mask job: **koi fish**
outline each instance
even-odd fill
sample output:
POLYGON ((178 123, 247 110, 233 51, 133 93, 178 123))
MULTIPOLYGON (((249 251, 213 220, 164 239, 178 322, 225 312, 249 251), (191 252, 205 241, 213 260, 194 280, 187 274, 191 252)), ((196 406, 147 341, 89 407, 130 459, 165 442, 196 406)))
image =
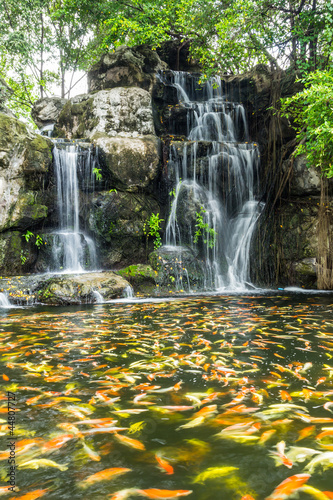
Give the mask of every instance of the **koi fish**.
POLYGON ((35 459, 37 460, 32 460, 19 464, 18 467, 23 469, 24 468, 38 469, 41 467, 52 467, 57 468, 62 471, 64 471, 68 469, 67 465, 59 464, 51 460, 45 459, 35 459))
POLYGON ((318 466, 322 466, 323 470, 325 470, 329 467, 333 467, 333 452, 329 451, 330 452, 325 452, 320 454, 313 459, 306 465, 305 469, 309 471, 311 475, 318 466))
POLYGON ((273 452, 271 455, 274 459, 276 455, 277 456, 281 462, 277 463, 277 465, 281 465, 282 464, 289 468, 292 468, 293 464, 293 462, 288 458, 287 457, 284 452, 285 448, 285 443, 283 440, 276 444, 277 452, 273 452))
POLYGON ((152 488, 150 489, 142 490, 138 490, 138 493, 147 497, 148 498, 157 500, 161 499, 163 500, 172 499, 184 496, 186 496, 192 493, 192 490, 165 490, 152 488))
POLYGON ((157 454, 155 454, 155 457, 160 467, 167 475, 171 475, 174 473, 174 469, 173 468, 167 461, 157 454))
POLYGON ((301 487, 305 483, 306 483, 311 476, 308 474, 297 474, 292 476, 291 476, 286 479, 280 483, 270 496, 265 499, 268 500, 285 500, 288 495, 289 495, 301 487))
POLYGON ((89 486, 97 482, 101 481, 110 480, 123 474, 132 470, 128 468, 124 468, 118 467, 120 468, 111 468, 103 470, 92 475, 83 481, 79 483, 80 486, 84 488, 89 486))
POLYGON ((46 452, 61 448, 66 442, 74 438, 74 434, 66 434, 57 437, 49 441, 44 444, 41 451, 42 453, 46 453, 46 452))
MULTIPOLYGON (((41 498, 45 493, 49 491, 49 489, 42 489, 44 490, 38 489, 40 490, 35 490, 24 495, 19 497, 15 496, 8 500, 34 500, 38 498, 41 498)), ((15 490, 18 491, 18 490, 19 489, 15 490)))
MULTIPOLYGON (((8 488, 10 487, 7 486, 5 487, 0 487, 0 496, 4 496, 10 494, 10 492, 8 488)), ((20 491, 18 487, 15 486, 15 492, 16 492, 20 491)), ((13 497, 16 499, 19 497, 13 497)))
POLYGON ((84 452, 88 455, 91 460, 96 461, 100 461, 101 459, 100 455, 93 450, 83 441, 82 444, 83 444, 83 448, 84 452))
POLYGON ((229 466, 231 467, 225 466, 227 467, 211 467, 207 469, 203 472, 197 475, 195 479, 194 478, 193 483, 203 483, 207 480, 225 476, 230 474, 237 470, 239 470, 240 469, 235 467, 229 466))
POLYGON ((132 448, 140 450, 145 450, 145 445, 141 442, 135 439, 115 433, 115 435, 114 437, 123 444, 132 448))

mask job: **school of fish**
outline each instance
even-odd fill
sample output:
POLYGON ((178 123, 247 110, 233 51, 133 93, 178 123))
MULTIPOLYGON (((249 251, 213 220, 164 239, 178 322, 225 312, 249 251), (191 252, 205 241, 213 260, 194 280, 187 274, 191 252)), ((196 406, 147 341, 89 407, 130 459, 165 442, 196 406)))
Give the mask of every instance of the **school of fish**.
POLYGON ((287 297, 272 296, 262 297, 208 297, 146 303, 108 304, 68 309, 60 313, 55 309, 40 308, 11 310, 0 316, 0 443, 0 498, 32 500, 39 498, 80 500, 92 497, 98 499, 172 499, 186 497, 195 500, 284 500, 290 498, 327 500, 333 498, 333 323, 329 296, 325 301, 310 295, 291 302, 287 297), (14 495, 6 485, 8 455, 7 391, 16 394, 15 444, 17 485, 14 495))

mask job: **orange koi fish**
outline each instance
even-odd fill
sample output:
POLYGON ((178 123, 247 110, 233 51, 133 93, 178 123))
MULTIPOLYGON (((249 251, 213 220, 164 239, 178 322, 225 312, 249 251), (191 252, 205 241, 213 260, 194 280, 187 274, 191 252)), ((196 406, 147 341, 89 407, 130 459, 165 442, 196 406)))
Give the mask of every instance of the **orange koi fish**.
POLYGON ((282 400, 284 401, 289 400, 287 401, 292 401, 292 398, 289 393, 285 390, 280 390, 279 392, 282 400))
POLYGON ((192 493, 192 490, 164 490, 152 488, 150 489, 142 490, 138 490, 139 493, 142 494, 148 498, 157 500, 160 499, 165 499, 163 500, 177 498, 182 496, 186 496, 192 493))
POLYGON ((111 468, 103 470, 92 475, 80 483, 81 488, 82 487, 87 487, 97 482, 101 481, 110 480, 123 474, 132 470, 128 468, 117 467, 119 468, 111 468))
POLYGON ((130 447, 135 448, 133 449, 145 450, 145 445, 141 442, 135 439, 115 433, 115 435, 114 437, 123 444, 130 447))
POLYGON ((45 443, 42 448, 42 453, 47 453, 45 452, 56 450, 54 449, 59 449, 68 441, 74 438, 74 434, 66 434, 57 437, 45 443))
POLYGON ((286 496, 297 490, 299 488, 305 483, 306 483, 311 476, 310 474, 298 474, 289 477, 280 483, 270 496, 265 499, 268 500, 285 500, 286 496))
POLYGON ((9 499, 10 500, 34 500, 43 496, 49 489, 45 489, 43 490, 39 489, 28 493, 22 496, 18 497, 16 497, 16 496, 9 499))
POLYGON ((316 428, 314 425, 312 425, 304 428, 299 431, 298 432, 299 436, 296 440, 296 442, 306 438, 307 437, 314 433, 314 432, 316 428))
POLYGON ((167 475, 170 475, 174 473, 174 470, 172 466, 164 459, 157 454, 155 454, 155 457, 161 469, 165 471, 167 475))

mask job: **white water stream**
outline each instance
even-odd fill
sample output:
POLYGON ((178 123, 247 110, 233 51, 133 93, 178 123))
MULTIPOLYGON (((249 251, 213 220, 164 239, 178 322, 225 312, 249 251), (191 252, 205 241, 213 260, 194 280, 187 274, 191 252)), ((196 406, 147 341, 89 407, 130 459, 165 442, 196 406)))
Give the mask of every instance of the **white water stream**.
POLYGON ((189 246, 197 253, 201 241, 201 251, 204 261, 205 289, 241 290, 247 287, 250 279, 249 274, 250 246, 257 219, 261 212, 263 205, 257 201, 258 187, 259 147, 249 141, 248 129, 244 107, 240 104, 227 102, 223 96, 220 78, 212 78, 199 90, 198 78, 183 72, 168 72, 168 76, 160 75, 163 82, 176 87, 180 104, 186 113, 187 141, 182 142, 182 147, 170 145, 169 166, 174 173, 174 196, 166 230, 166 246, 171 247, 189 246), (202 217, 200 238, 195 236, 193 226, 179 223, 180 218, 184 219, 184 196, 187 197, 188 210, 195 212, 202 217), (206 158, 198 157, 199 150, 203 146, 207 148, 206 158))
MULTIPOLYGON (((54 234, 52 252, 53 261, 52 266, 53 271, 60 271, 66 273, 79 273, 91 269, 96 269, 97 260, 95 246, 92 238, 85 234, 80 226, 80 193, 78 175, 80 147, 74 144, 59 148, 56 145, 53 150, 57 193, 57 203, 59 224, 59 228, 54 234)), ((94 164, 94 160, 89 150, 83 163, 83 170, 82 174, 86 181, 93 183, 94 176, 93 172, 94 164)))

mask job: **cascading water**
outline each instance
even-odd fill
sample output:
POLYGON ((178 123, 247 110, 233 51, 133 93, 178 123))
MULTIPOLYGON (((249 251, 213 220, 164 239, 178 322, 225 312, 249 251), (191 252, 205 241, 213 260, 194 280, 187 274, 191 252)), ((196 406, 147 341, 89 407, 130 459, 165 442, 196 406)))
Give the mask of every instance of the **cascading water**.
POLYGON ((167 72, 159 75, 164 84, 174 86, 177 90, 179 102, 178 114, 171 125, 171 133, 181 135, 180 125, 186 128, 186 140, 172 143, 170 147, 168 170, 173 177, 173 200, 166 228, 166 248, 177 248, 187 246, 193 249, 196 255, 201 255, 205 289, 231 289, 238 290, 246 288, 249 281, 249 259, 251 238, 263 205, 256 200, 258 193, 258 181, 259 151, 257 145, 249 142, 248 129, 244 108, 241 104, 228 102, 223 96, 221 80, 217 77, 211 79, 203 85, 199 85, 199 78, 184 72, 167 72))
POLYGON ((97 160, 97 155, 92 155, 91 149, 82 150, 78 144, 65 145, 62 141, 53 148, 54 165, 56 180, 59 230, 53 233, 52 258, 51 270, 69 273, 78 272, 96 268, 96 252, 94 243, 92 239, 81 230, 80 225, 80 200, 79 175, 83 184, 83 189, 89 186, 93 191, 94 181, 94 175, 93 171, 97 160))
POLYGON ((4 293, 0 292, 0 308, 7 308, 11 307, 11 305, 7 297, 4 293))

